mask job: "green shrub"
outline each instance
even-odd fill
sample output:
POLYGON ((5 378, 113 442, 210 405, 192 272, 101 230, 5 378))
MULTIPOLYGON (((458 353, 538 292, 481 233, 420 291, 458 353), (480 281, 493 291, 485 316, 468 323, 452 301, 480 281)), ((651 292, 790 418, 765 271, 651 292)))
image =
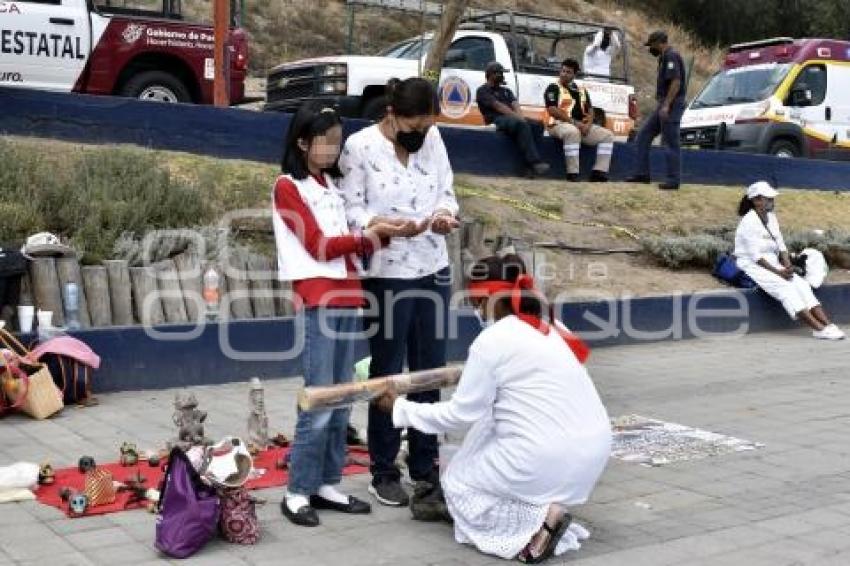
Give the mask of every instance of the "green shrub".
POLYGON ((725 251, 729 251, 732 246, 730 241, 719 236, 708 234, 696 234, 688 236, 652 236, 641 239, 641 244, 645 253, 661 266, 673 269, 678 269, 690 267, 697 268, 711 268, 719 254, 725 251))
POLYGON ((192 179, 175 178, 154 152, 127 148, 102 148, 46 154, 19 148, 10 141, 0 139, 0 160, 4 165, 0 170, 0 208, 3 220, 0 226, 0 241, 20 241, 35 232, 48 230, 59 235, 84 253, 84 262, 95 262, 112 257, 114 244, 121 234, 127 232, 141 234, 153 229, 191 226, 205 224, 212 220, 211 208, 199 181, 192 179))

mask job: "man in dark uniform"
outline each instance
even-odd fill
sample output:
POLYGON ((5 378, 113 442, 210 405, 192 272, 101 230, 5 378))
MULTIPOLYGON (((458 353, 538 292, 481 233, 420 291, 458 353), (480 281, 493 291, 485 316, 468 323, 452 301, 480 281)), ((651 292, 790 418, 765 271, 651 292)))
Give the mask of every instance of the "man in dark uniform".
POLYGON ((661 133, 663 143, 666 148, 667 179, 658 186, 663 190, 678 190, 681 181, 680 154, 680 122, 685 109, 686 85, 686 73, 682 56, 670 46, 666 32, 662 31, 654 31, 645 44, 652 55, 659 59, 656 96, 657 108, 644 123, 637 136, 635 142, 637 149, 635 174, 627 180, 631 182, 650 183, 650 165, 649 156, 652 140, 661 133))
POLYGON ((486 82, 476 91, 476 101, 486 124, 495 124, 497 129, 508 134, 518 146, 530 171, 535 175, 541 175, 547 172, 551 166, 541 160, 532 126, 522 113, 519 105, 513 93, 507 88, 503 86, 505 82, 504 75, 505 70, 499 62, 491 62, 486 66, 485 75, 486 82))

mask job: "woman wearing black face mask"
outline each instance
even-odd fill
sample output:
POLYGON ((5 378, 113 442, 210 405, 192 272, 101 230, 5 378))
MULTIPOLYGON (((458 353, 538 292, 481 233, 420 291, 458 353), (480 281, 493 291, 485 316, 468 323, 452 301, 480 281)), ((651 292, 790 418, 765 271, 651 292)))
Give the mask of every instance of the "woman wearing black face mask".
MULTIPOLYGON (((387 113, 381 121, 350 136, 346 142, 339 163, 344 176, 339 182, 351 228, 362 230, 381 222, 395 224, 406 238, 398 238, 372 256, 362 284, 370 306, 364 321, 370 336, 371 363, 370 378, 403 372, 405 360, 410 371, 442 367, 445 363, 449 295, 451 280, 445 236, 459 225, 456 219, 458 208, 453 189, 453 175, 444 144, 434 123, 439 111, 439 102, 432 83, 418 77, 402 81, 392 80, 387 87, 387 113)), ((368 436, 373 478, 370 491, 383 505, 406 506, 410 499, 400 485, 400 472, 395 463, 400 445, 400 433, 386 414, 370 407, 368 436)), ((438 450, 436 437, 411 430, 409 434, 409 473, 414 481, 438 482, 436 462, 438 450)), ((439 401, 439 391, 412 395, 418 403, 439 401)))

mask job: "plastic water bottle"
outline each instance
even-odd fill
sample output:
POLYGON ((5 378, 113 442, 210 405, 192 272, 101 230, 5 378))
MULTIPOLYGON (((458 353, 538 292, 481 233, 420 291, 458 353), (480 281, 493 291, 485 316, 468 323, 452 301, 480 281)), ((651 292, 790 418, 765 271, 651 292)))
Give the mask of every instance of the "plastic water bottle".
POLYGON ((209 267, 204 274, 203 279, 203 297, 206 307, 207 318, 214 319, 218 316, 220 300, 220 276, 214 267, 209 267))
POLYGON ((65 285, 64 290, 65 294, 64 298, 65 304, 65 309, 66 325, 68 329, 73 330, 81 328, 81 325, 79 317, 79 289, 76 283, 70 282, 65 285))

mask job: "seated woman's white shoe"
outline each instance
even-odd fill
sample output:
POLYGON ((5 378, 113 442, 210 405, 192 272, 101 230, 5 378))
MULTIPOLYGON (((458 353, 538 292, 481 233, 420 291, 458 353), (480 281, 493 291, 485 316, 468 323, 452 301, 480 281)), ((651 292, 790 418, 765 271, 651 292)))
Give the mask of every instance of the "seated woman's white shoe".
POLYGON ((830 324, 823 329, 819 331, 813 331, 813 337, 818 339, 831 340, 840 340, 845 338, 845 334, 836 326, 834 324, 830 324))
POLYGON ((832 324, 828 325, 831 326, 834 331, 841 335, 841 338, 846 338, 847 336, 848 335, 844 334, 844 331, 839 328, 837 324, 832 324))

